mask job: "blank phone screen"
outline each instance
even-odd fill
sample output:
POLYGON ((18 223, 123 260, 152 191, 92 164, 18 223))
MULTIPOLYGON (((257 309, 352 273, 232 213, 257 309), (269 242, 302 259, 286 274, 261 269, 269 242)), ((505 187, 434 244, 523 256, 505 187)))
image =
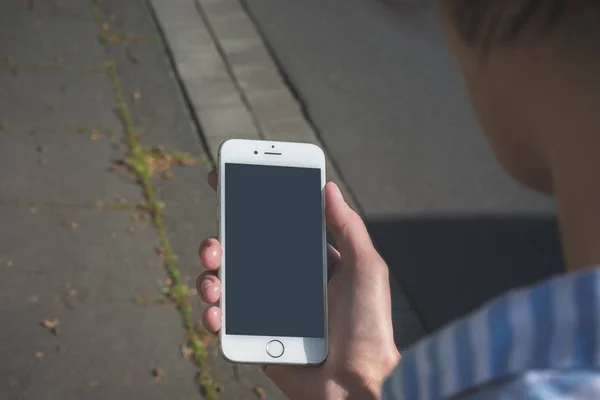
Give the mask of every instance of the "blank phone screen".
POLYGON ((321 170, 316 168, 287 167, 226 163, 224 186, 225 248, 226 300, 225 318, 227 334, 269 336, 324 338, 325 333, 323 284, 324 280, 321 177, 321 170))

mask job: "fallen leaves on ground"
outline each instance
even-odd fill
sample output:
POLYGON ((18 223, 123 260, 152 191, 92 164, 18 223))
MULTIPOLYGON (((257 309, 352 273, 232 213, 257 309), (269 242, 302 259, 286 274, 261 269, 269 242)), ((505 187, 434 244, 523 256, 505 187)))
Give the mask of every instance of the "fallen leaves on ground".
POLYGON ((267 398, 267 396, 265 390, 262 388, 257 386, 253 388, 253 391, 260 400, 266 400, 267 398))
POLYGON ((30 205, 29 208, 29 212, 32 213, 36 213, 38 211, 38 207, 35 205, 30 205))
POLYGON ((166 170, 162 172, 161 176, 163 180, 168 180, 172 178, 173 176, 173 172, 170 170, 166 170))
POLYGON ((89 382, 89 387, 94 388, 99 386, 100 385, 100 381, 95 379, 90 381, 89 382))
POLYGON ((97 140, 101 137, 101 133, 97 131, 93 130, 95 131, 92 131, 90 138, 92 141, 96 141, 97 140))
POLYGON ((60 332, 58 327, 59 323, 58 319, 46 319, 41 322, 42 326, 50 330, 50 332, 56 336, 59 336, 60 332))
POLYGON ((40 351, 36 352, 35 351, 34 356, 38 359, 42 359, 44 357, 44 353, 40 351))
POLYGON ((13 265, 13 261, 11 260, 7 260, 5 263, 6 266, 8 267, 12 267, 13 265))
POLYGON ((139 102, 141 99, 141 94, 139 90, 135 90, 134 92, 133 90, 132 97, 134 102, 139 102))
POLYGON ((65 221, 61 223, 61 226, 68 229, 76 229, 80 226, 79 225, 77 222, 73 221, 65 221))
POLYGON ((181 345, 181 353, 183 357, 189 357, 193 355, 193 350, 186 345, 184 344, 185 345, 181 345))
POLYGON ((161 369, 161 368, 157 367, 152 370, 152 376, 153 376, 155 381, 158 382, 162 381, 166 376, 165 372, 161 369))
POLYGON ((154 171, 162 171, 167 170, 172 166, 192 166, 199 163, 200 159, 194 157, 187 153, 181 152, 168 152, 161 146, 154 146, 146 152, 149 166, 154 171))
POLYGON ((129 226, 127 229, 127 233, 128 233, 133 236, 135 232, 135 228, 133 226, 129 226))
POLYGON ((115 232, 111 232, 110 235, 111 238, 113 239, 117 237, 117 233, 115 232))
POLYGON ((42 325, 47 328, 50 329, 52 329, 58 326, 59 322, 57 319, 47 319, 42 321, 42 325))

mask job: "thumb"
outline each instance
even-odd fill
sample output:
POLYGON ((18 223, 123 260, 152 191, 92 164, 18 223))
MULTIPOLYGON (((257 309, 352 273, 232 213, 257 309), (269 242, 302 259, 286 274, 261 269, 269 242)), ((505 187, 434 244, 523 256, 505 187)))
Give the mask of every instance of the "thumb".
POLYGON ((374 253, 376 253, 366 227, 360 216, 353 210, 346 203, 340 190, 335 183, 329 182, 325 188, 325 213, 328 229, 334 238, 342 259, 349 259, 356 261, 370 257, 374 253))

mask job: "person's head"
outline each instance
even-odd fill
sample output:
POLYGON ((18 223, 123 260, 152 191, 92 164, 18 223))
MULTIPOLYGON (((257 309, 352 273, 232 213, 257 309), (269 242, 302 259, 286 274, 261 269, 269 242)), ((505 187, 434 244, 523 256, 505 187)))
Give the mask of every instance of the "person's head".
POLYGON ((524 184, 540 191, 549 193, 553 191, 553 156, 569 147, 567 142, 580 129, 577 120, 589 124, 582 130, 595 130, 600 138, 600 119, 596 128, 589 126, 591 113, 600 114, 600 97, 589 95, 600 91, 600 1, 594 0, 440 0, 443 21, 451 50, 457 60, 481 125, 487 136, 498 159, 508 172, 524 184))

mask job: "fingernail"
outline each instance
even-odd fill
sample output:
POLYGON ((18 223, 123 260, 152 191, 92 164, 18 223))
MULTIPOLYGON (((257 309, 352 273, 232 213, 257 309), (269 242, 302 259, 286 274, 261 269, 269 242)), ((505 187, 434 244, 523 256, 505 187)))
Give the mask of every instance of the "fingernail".
POLYGON ((206 293, 209 288, 213 285, 213 282, 209 279, 204 279, 201 283, 201 287, 202 291, 206 293))

